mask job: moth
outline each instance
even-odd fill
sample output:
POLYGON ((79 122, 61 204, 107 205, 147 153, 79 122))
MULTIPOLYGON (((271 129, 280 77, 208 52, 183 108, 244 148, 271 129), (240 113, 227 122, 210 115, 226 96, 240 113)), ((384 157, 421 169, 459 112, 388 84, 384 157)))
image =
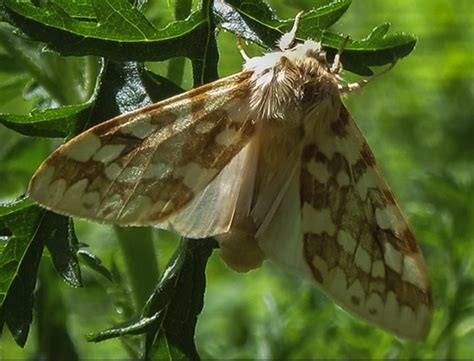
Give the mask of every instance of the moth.
POLYGON ((34 175, 29 186, 29 193, 40 205, 55 212, 100 222, 129 226, 153 226, 174 231, 189 238, 215 237, 220 245, 222 259, 235 270, 246 271, 257 268, 266 257, 286 269, 309 277, 344 309, 404 338, 423 339, 429 330, 432 305, 430 283, 421 251, 365 139, 341 99, 342 94, 360 86, 364 83, 344 85, 340 76, 339 53, 331 67, 320 43, 312 40, 296 43, 295 38, 302 13, 299 13, 291 31, 279 39, 278 50, 250 59, 240 47, 245 63, 241 72, 135 111, 121 115, 89 129, 60 147, 47 158, 34 175))

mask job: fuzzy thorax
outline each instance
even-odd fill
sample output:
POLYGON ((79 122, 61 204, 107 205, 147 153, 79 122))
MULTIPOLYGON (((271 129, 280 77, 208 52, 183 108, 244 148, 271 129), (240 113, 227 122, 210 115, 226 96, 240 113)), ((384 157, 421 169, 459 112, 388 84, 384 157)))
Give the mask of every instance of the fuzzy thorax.
POLYGON ((271 52, 267 54, 249 59, 244 66, 244 70, 253 72, 252 83, 251 107, 255 112, 257 119, 274 119, 278 120, 303 119, 305 115, 317 106, 320 101, 337 92, 337 81, 335 75, 331 73, 327 65, 325 52, 321 48, 321 43, 309 40, 288 50, 271 52))

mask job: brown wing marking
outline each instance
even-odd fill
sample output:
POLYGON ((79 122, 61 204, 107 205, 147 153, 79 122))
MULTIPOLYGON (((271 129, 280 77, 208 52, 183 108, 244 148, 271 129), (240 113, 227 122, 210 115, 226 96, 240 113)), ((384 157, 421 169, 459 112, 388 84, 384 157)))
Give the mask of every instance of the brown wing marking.
POLYGON ((161 221, 184 206, 217 175, 222 168, 247 144, 253 133, 253 122, 248 117, 249 72, 244 72, 212 83, 143 109, 120 116, 90 129, 62 146, 47 159, 34 176, 30 185, 30 195, 41 204, 58 212, 103 222, 132 225, 154 224, 161 221))
POLYGON ((377 165, 372 152, 357 126, 341 102, 337 115, 320 123, 315 132, 314 141, 306 145, 303 151, 300 182, 301 195, 304 256, 317 283, 331 296, 345 308, 402 336, 412 338, 423 338, 429 328, 431 307, 431 291, 425 264, 418 245, 377 165))

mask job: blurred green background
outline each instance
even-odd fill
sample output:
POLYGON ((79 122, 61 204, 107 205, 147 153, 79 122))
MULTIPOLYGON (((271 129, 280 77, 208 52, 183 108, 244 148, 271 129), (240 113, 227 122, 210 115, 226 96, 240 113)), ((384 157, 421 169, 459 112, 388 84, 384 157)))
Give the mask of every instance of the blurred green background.
MULTIPOLYGON (((386 21, 392 22, 392 31, 404 31, 416 34, 419 40, 413 53, 398 63, 394 69, 359 92, 346 98, 346 102, 366 136, 421 244, 431 276, 435 309, 432 330, 424 343, 405 342, 348 315, 308 282, 283 272, 267 262, 261 269, 245 274, 239 274, 227 269, 215 251, 207 268, 207 287, 204 309, 198 323, 196 340, 202 359, 227 359, 257 358, 264 359, 411 358, 438 359, 474 357, 474 186, 474 2, 470 0, 422 0, 414 1, 354 0, 351 8, 334 28, 356 38, 364 37, 374 26, 386 21)), ((52 273, 49 260, 44 260, 41 271, 50 294, 49 302, 65 306, 69 331, 79 354, 85 359, 127 358, 124 344, 115 340, 92 345, 85 341, 84 334, 107 328, 120 318, 118 311, 125 312, 120 301, 127 297, 126 293, 95 273, 84 270, 84 289, 71 289, 52 273)), ((23 193, 34 170, 55 146, 47 139, 24 137, 0 126, 0 200, 13 199, 23 193)), ((81 241, 89 244, 91 251, 100 256, 106 266, 123 270, 124 261, 112 227, 78 221, 78 234, 81 241)), ((11 73, 0 67, 0 81, 3 85, 0 97, 0 112, 26 113, 31 102, 22 100, 21 90, 31 79, 26 76, 22 79, 12 78, 11 73), (2 101, 7 92, 18 92, 15 100, 2 101)), ((235 36, 221 31, 219 38, 221 76, 239 71, 242 62, 235 45, 235 36)), ((34 326, 25 349, 18 349, 7 331, 1 336, 0 359, 24 359, 34 354, 38 338, 34 326)), ((281 1, 270 1, 281 17, 292 17, 300 10, 309 10, 315 3, 309 0, 281 1)), ((147 16, 158 24, 164 24, 172 12, 173 1, 155 1, 156 6, 147 6, 147 16)), ((155 243, 161 269, 176 245, 176 239, 158 234, 155 243)), ((191 80, 187 71, 181 85, 190 88, 191 80)), ((256 54, 262 51, 249 45, 249 53, 256 54)), ((159 73, 166 66, 152 65, 159 73)))

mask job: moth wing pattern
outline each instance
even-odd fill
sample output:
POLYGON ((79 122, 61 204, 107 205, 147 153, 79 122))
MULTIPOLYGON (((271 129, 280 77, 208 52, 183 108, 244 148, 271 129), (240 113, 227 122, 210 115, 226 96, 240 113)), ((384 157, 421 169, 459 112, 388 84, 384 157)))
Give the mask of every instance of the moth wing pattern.
POLYGON ((305 145, 302 156, 300 184, 301 188, 301 221, 303 254, 313 277, 323 290, 346 309, 401 336, 420 340, 427 334, 431 321, 431 289, 424 259, 413 235, 389 187, 386 182, 364 137, 346 108, 340 100, 326 118, 320 120, 314 134, 314 141, 305 145))
POLYGON ((253 193, 253 187, 255 179, 256 161, 255 143, 251 140, 244 147, 195 198, 181 210, 170 216, 166 221, 156 225, 160 228, 174 230, 187 237, 194 238, 204 238, 228 232, 233 224, 237 213, 249 209, 253 193))
POLYGON ((241 150, 251 139, 253 132, 253 122, 248 118, 249 72, 243 72, 200 87, 142 109, 117 117, 91 128, 60 147, 42 164, 30 182, 29 193, 40 204, 57 212, 91 220, 122 225, 153 225, 162 222, 193 200, 241 150))

